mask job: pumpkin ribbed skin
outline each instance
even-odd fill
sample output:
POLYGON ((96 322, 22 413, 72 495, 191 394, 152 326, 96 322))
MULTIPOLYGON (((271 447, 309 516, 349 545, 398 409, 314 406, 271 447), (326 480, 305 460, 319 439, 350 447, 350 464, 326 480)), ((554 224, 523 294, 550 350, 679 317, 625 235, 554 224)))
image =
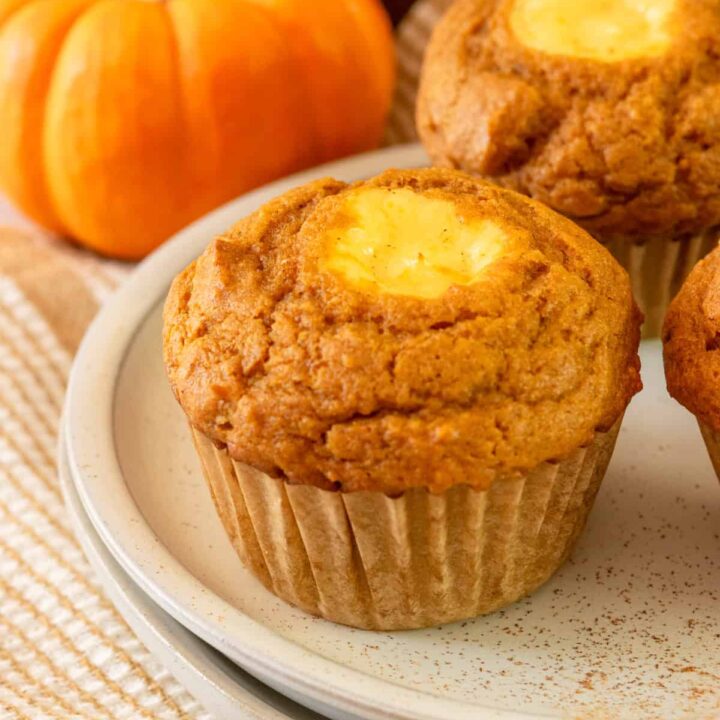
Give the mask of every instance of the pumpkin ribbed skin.
POLYGON ((110 256, 140 258, 178 229, 210 209, 263 182, 313 164, 374 147, 379 142, 392 91, 394 64, 390 26, 378 0, 139 0, 0 0, 0 187, 19 208, 42 225, 110 256))

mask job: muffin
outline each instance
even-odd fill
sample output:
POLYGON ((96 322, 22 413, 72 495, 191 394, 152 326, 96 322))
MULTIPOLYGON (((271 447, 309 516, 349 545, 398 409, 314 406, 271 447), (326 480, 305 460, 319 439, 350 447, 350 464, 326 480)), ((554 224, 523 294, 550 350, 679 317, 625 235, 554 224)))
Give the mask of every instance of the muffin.
POLYGON ((640 319, 626 274, 606 250, 573 223, 528 198, 455 170, 391 171, 351 186, 328 178, 310 183, 274 200, 212 242, 201 256, 175 279, 167 299, 164 322, 164 360, 175 395, 188 418, 206 478, 222 522, 244 564, 277 596, 313 614, 354 627, 387 630, 428 626, 491 612, 535 590, 564 562, 584 524, 613 449, 625 406, 640 387, 638 349, 640 319))
POLYGON ((536 198, 578 223, 605 244, 630 274, 634 294, 646 316, 644 335, 658 336, 667 305, 694 264, 717 244, 720 205, 720 5, 714 0, 624 0, 581 2, 565 0, 458 0, 436 27, 425 56, 418 97, 417 122, 419 135, 434 163, 474 173, 536 198))
POLYGON ((714 468, 720 479, 720 249, 715 249, 695 267, 670 305, 663 328, 663 342, 665 373, 669 393, 696 416, 714 468))

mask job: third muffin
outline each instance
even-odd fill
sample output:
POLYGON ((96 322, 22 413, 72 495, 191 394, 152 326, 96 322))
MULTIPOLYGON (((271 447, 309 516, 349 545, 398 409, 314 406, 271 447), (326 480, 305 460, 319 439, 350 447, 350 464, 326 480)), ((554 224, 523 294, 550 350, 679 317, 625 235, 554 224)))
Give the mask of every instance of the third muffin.
POLYGON ((575 220, 602 241, 629 271, 635 295, 646 316, 645 335, 658 335, 666 306, 695 262, 715 245, 720 208, 720 3, 706 0, 459 0, 437 26, 426 54, 418 102, 418 132, 434 162, 490 177, 499 183, 528 194, 575 220))
POLYGON ((694 268, 668 310, 663 330, 665 374, 669 393, 696 416, 716 473, 720 476, 720 247, 711 253, 694 268))

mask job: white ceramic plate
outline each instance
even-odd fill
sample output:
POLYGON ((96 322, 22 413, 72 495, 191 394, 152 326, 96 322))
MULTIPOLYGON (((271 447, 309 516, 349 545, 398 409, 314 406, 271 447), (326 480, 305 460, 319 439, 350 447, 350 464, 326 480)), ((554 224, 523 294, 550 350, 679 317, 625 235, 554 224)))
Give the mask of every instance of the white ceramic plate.
POLYGON ((68 396, 66 438, 79 496, 97 532, 126 571, 168 613, 264 682, 332 718, 483 719, 571 718, 706 720, 720 713, 719 607, 720 491, 692 417, 665 395, 659 344, 643 345, 645 391, 634 400, 626 416, 617 451, 588 526, 571 561, 541 591, 503 611, 472 621, 422 631, 387 633, 357 631, 312 618, 274 598, 241 566, 217 520, 193 453, 185 421, 168 388, 161 363, 161 305, 171 278, 203 249, 213 235, 287 187, 327 173, 347 179, 373 174, 389 166, 416 166, 425 160, 418 148, 400 148, 369 155, 303 174, 244 197, 189 228, 142 265, 93 325, 76 360, 68 396))
POLYGON ((67 460, 65 444, 61 439, 58 454, 58 466, 60 482, 69 516, 74 531, 89 561, 108 596, 142 642, 203 706, 217 720, 322 720, 321 716, 301 706, 259 682, 172 618, 143 593, 116 562, 97 534, 85 511, 77 494, 67 460))

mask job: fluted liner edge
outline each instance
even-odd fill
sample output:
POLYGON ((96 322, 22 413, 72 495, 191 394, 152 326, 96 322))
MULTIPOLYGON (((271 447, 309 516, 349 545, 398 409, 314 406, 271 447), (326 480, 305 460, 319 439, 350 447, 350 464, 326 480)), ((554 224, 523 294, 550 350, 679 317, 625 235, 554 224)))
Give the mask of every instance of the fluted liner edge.
POLYGON ((558 463, 545 462, 522 477, 496 479, 486 491, 459 485, 437 495, 416 487, 395 498, 379 492, 333 492, 306 485, 291 485, 234 460, 199 431, 193 430, 194 440, 218 514, 235 549, 246 567, 274 594, 312 614, 339 623, 366 629, 387 630, 425 627, 488 613, 524 597, 545 582, 564 563, 584 525, 610 458, 620 426, 619 420, 609 432, 597 432, 592 442, 558 463))

